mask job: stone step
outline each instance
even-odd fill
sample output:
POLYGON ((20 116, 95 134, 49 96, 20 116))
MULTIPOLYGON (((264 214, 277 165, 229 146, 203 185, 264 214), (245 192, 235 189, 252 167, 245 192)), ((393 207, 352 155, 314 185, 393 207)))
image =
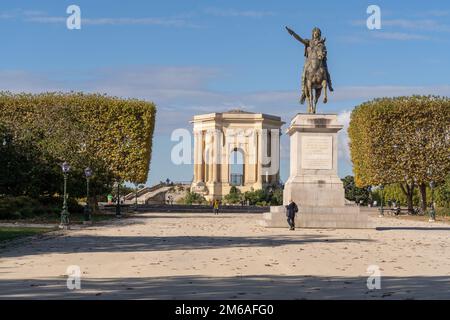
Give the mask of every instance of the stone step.
MULTIPOLYGON (((300 213, 296 215, 295 222, 297 227, 304 228, 347 228, 351 229, 358 228, 370 228, 367 212, 360 212, 359 207, 349 206, 343 207, 303 207, 299 208, 300 213)), ((287 227, 287 219, 284 207, 280 206, 276 207, 271 207, 269 212, 263 213, 261 222, 258 223, 265 227, 287 227)))

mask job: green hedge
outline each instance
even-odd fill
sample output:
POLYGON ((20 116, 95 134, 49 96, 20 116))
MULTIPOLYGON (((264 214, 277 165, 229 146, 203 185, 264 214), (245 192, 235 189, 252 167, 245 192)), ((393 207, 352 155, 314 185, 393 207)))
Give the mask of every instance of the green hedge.
POLYGON ((428 184, 431 181, 442 182, 450 170, 450 149, 448 145, 448 138, 450 134, 450 98, 431 96, 412 96, 408 97, 382 98, 363 103, 353 110, 348 131, 350 140, 350 149, 356 185, 360 187, 409 181, 418 184, 424 183, 428 184))
MULTIPOLYGON (((58 217, 62 209, 61 204, 63 199, 59 198, 50 198, 37 200, 27 196, 20 196, 18 197, 6 197, 0 198, 0 220, 6 220, 25 219, 47 214, 58 217)), ((69 212, 74 213, 79 213, 83 212, 83 207, 74 200, 69 198, 68 202, 69 212)))
POLYGON ((35 146, 41 150, 44 156, 63 161, 69 161, 72 165, 84 168, 87 165, 104 167, 122 180, 140 183, 146 182, 148 174, 152 148, 152 140, 155 122, 156 108, 153 103, 134 99, 124 99, 97 94, 71 93, 13 94, 8 92, 0 92, 0 120, 12 134, 16 141, 33 141, 35 146))
MULTIPOLYGON (((124 99, 97 94, 71 93, 14 94, 9 92, 0 92, 0 192, 0 196, 27 196, 38 199, 42 197, 61 199, 63 187, 63 179, 60 166, 66 160, 71 166, 67 188, 70 197, 76 198, 83 197, 86 191, 86 183, 83 171, 88 166, 93 169, 94 174, 90 182, 91 202, 98 196, 109 194, 116 180, 138 183, 145 182, 148 176, 152 149, 152 142, 155 123, 156 109, 154 103, 133 99, 124 99)), ((15 215, 28 215, 25 208, 23 212, 15 215)))

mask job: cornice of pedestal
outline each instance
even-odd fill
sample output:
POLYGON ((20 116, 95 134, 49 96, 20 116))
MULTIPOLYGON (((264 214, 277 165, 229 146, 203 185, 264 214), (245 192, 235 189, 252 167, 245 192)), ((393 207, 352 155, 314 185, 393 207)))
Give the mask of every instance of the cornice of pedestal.
POLYGON ((291 121, 290 125, 286 132, 288 135, 292 135, 295 132, 310 132, 321 133, 319 132, 328 133, 336 133, 344 127, 340 124, 338 122, 337 114, 311 114, 297 113, 291 121))

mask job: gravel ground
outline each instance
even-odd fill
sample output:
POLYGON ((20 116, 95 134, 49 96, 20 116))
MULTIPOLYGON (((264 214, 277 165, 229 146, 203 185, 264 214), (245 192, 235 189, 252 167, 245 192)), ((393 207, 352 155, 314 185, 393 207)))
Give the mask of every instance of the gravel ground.
POLYGON ((5 299, 187 299, 450 299, 450 228, 448 224, 406 220, 371 215, 370 219, 378 228, 365 230, 321 229, 266 229, 257 224, 262 214, 186 214, 146 213, 134 218, 66 231, 58 231, 18 243, 0 251, 0 298, 5 299), (69 290, 67 286, 67 267, 79 265, 81 276, 81 289, 69 290), (368 290, 368 270, 378 269, 381 276, 381 289, 368 290))

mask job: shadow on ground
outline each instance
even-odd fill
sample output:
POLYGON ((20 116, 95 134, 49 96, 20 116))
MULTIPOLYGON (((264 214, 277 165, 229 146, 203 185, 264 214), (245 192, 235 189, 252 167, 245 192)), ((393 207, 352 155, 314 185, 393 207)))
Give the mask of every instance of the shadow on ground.
POLYGON ((54 237, 36 242, 31 242, 20 247, 7 249, 3 252, 0 252, 0 257, 15 257, 29 255, 37 255, 51 253, 109 252, 110 253, 119 252, 137 252, 181 250, 218 249, 233 247, 277 247, 287 245, 299 245, 309 243, 333 243, 368 242, 373 240, 365 239, 358 239, 330 238, 326 236, 316 235, 269 236, 257 237, 235 237, 213 236, 166 236, 162 237, 156 236, 102 236, 80 235, 69 235, 60 237, 56 241, 54 237))
POLYGON ((434 227, 377 227, 376 230, 379 231, 399 230, 419 231, 450 231, 450 227, 436 227, 432 226, 434 227))
POLYGON ((215 215, 212 213, 197 214, 187 213, 186 214, 180 213, 165 213, 153 214, 155 213, 150 214, 146 213, 143 214, 137 213, 133 214, 126 218, 151 219, 177 219, 202 218, 200 219, 209 218, 218 218, 233 219, 237 219, 236 215, 234 214, 225 213, 217 215, 215 215))
POLYGON ((237 277, 209 277, 188 275, 184 276, 145 278, 89 279, 81 279, 81 290, 67 290, 65 278, 17 280, 0 280, 0 299, 151 299, 320 299, 450 299, 450 276, 428 277, 382 277, 380 290, 368 290, 366 277, 326 277, 304 276, 274 276, 260 275, 237 277))

